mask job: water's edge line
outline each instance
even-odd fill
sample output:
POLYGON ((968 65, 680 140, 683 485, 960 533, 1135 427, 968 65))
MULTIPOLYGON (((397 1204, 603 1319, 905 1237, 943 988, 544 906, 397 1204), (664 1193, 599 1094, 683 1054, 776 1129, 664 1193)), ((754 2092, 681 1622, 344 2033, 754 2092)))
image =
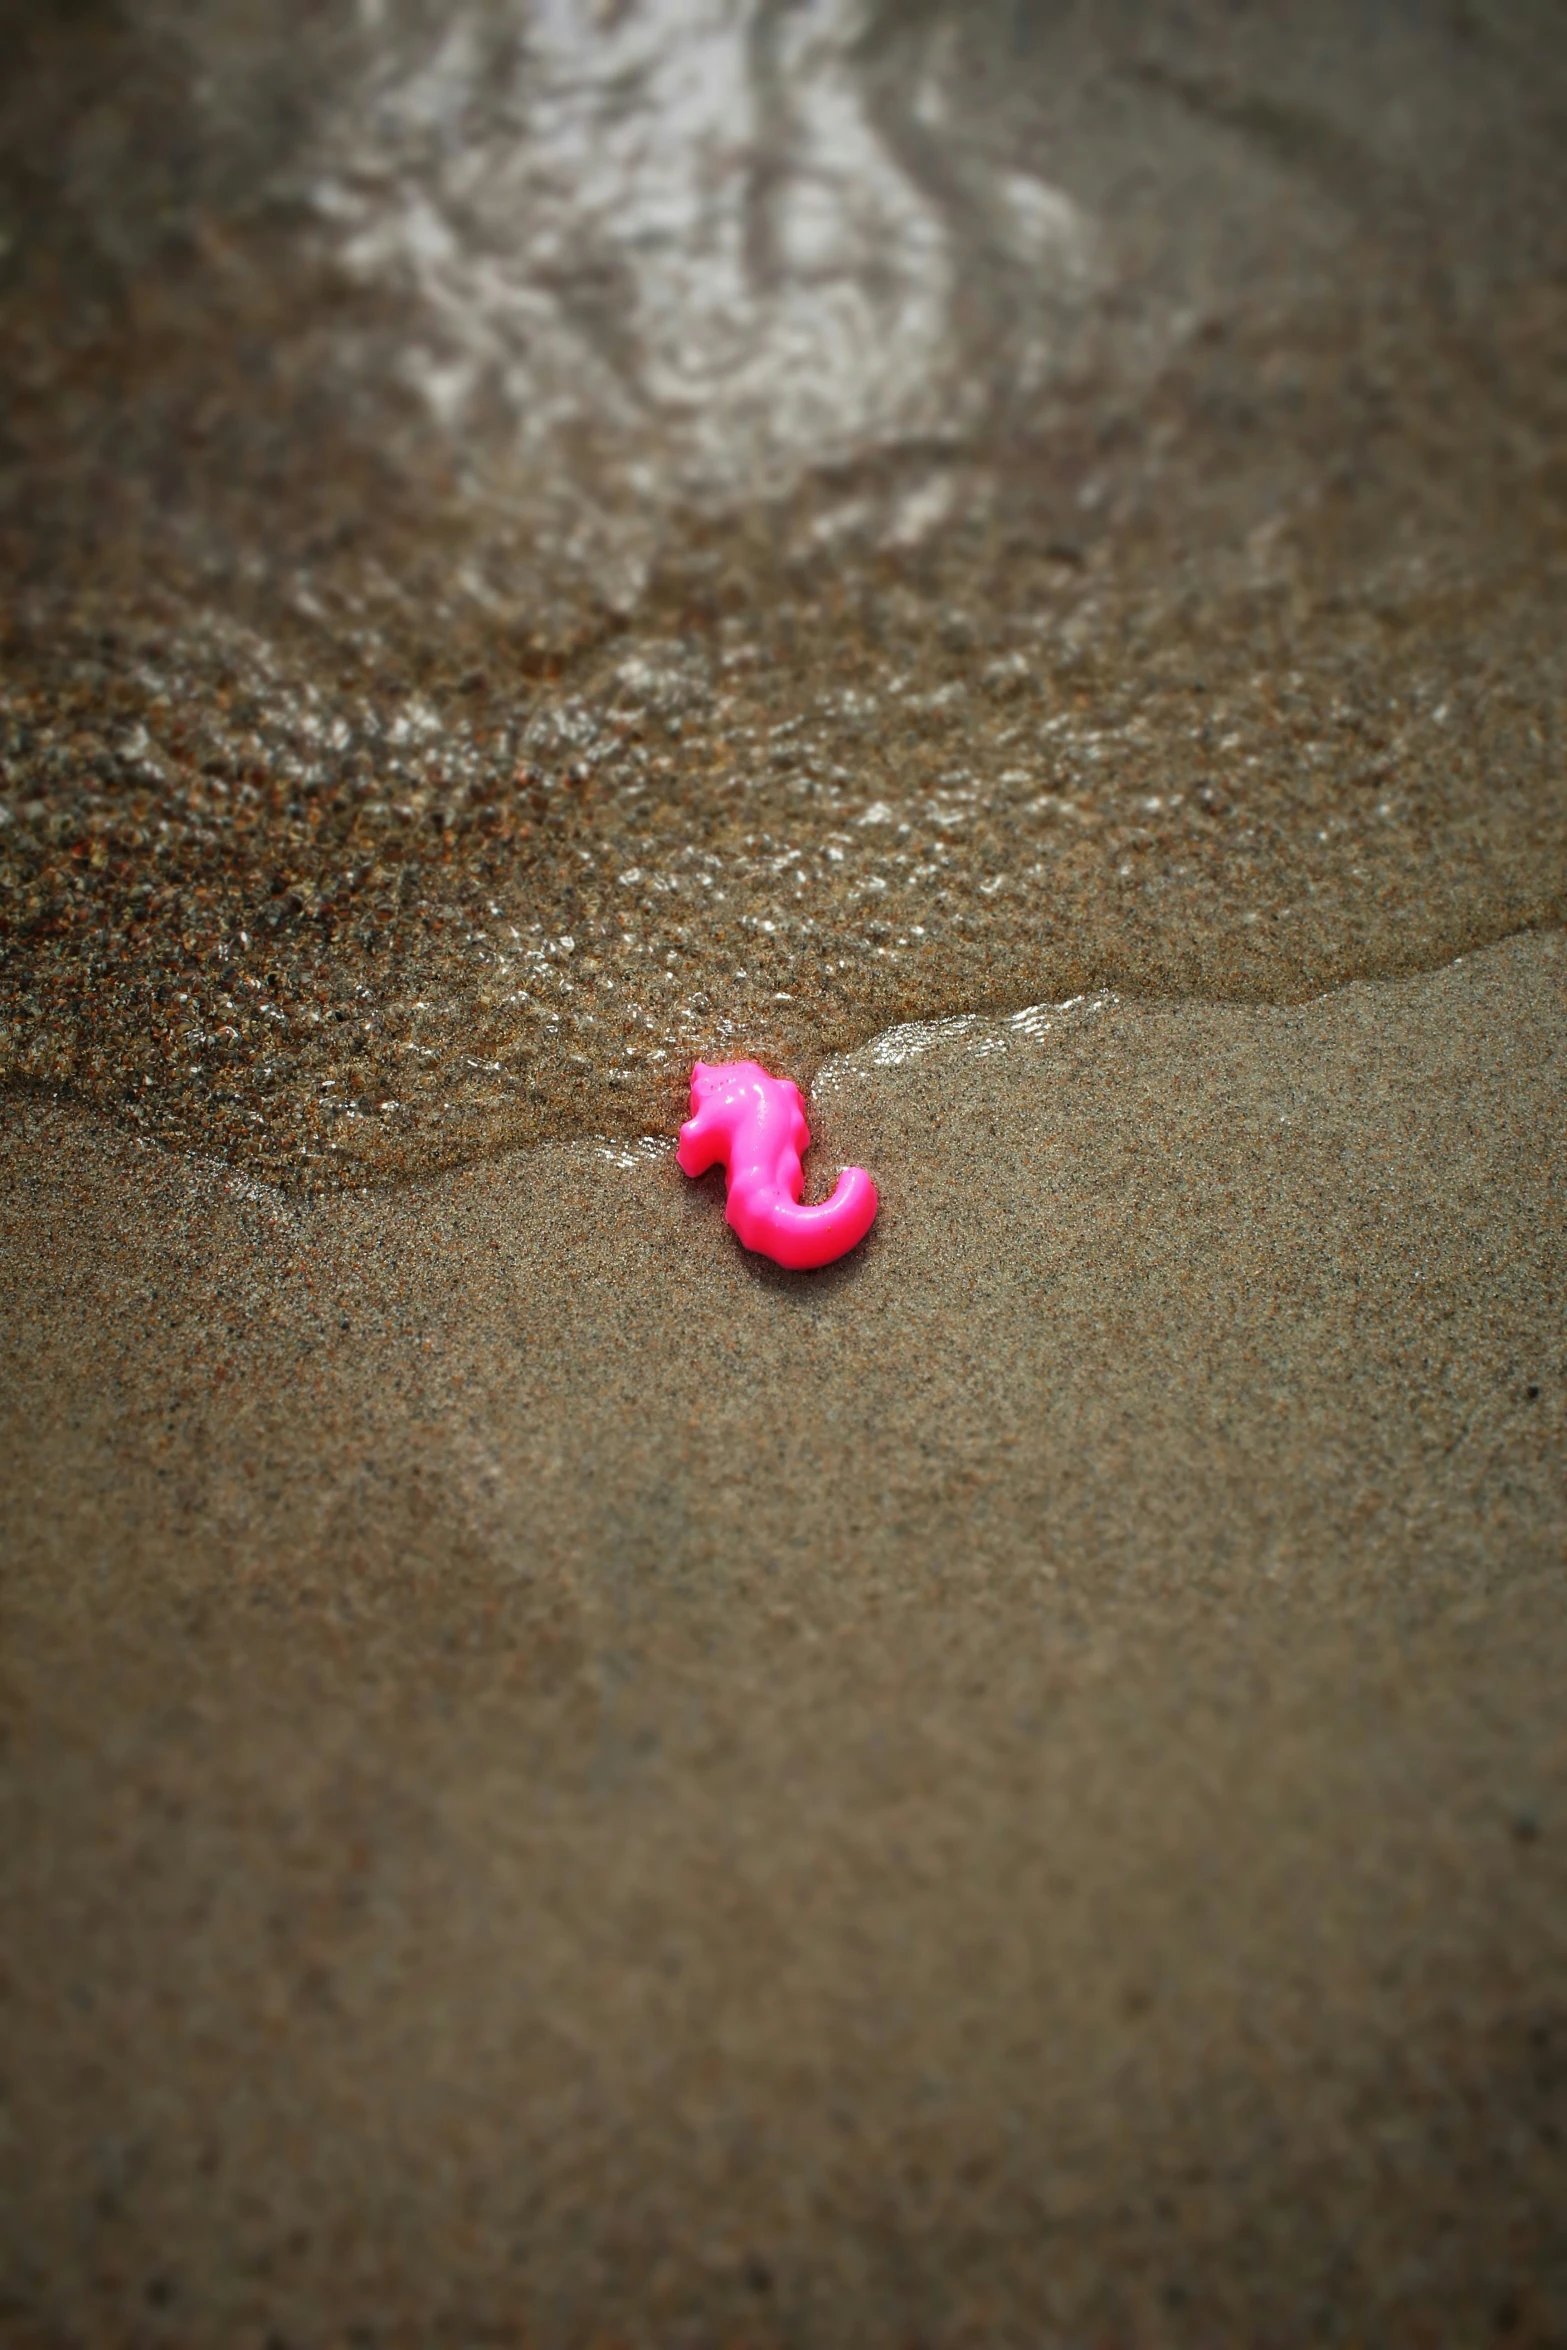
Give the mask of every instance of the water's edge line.
MULTIPOLYGON (((37 1101, 67 1107, 116 1136, 171 1163, 204 1171, 244 1197, 272 1202, 294 1215, 347 1198, 388 1197, 418 1190, 469 1171, 549 1151, 590 1150, 628 1169, 674 1152, 675 1135, 636 1130, 617 1134, 595 1126, 472 1152, 423 1171, 358 1182, 333 1181, 294 1189, 252 1174, 240 1163, 133 1132, 114 1110, 70 1088, 27 1079, 0 1080, 0 1112, 11 1105, 37 1101)), ((1020 1024, 1034 1014, 1063 1014, 1110 1005, 1121 1011, 1178 1012, 1183 1010, 1286 1011, 1331 1002, 1357 989, 1390 989, 1414 984, 1523 940, 1567 935, 1567 920, 1526 923, 1425 964, 1355 975, 1330 988, 1287 995, 1152 994, 1100 982, 1059 1003, 1046 998, 1020 1006, 974 1005, 868 1031, 860 1040, 821 1057, 810 1075, 812 1090, 832 1071, 869 1075, 859 1064, 881 1044, 904 1035, 930 1034, 934 1045, 944 1030, 955 1044, 955 1030, 1020 1024)), ((931 1048, 910 1044, 878 1065, 888 1069, 931 1048)), ((828 1091, 837 1091, 839 1079, 831 1075, 828 1091)))

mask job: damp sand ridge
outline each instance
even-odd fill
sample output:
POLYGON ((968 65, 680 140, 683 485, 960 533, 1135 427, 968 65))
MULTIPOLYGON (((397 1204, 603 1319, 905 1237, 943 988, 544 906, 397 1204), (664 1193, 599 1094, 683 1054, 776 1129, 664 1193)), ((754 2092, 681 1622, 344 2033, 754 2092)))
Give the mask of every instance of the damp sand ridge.
POLYGON ((816 1109, 821 1160, 872 1165, 885 1205, 864 1248, 820 1276, 788 1276, 736 1249, 715 1178, 687 1184, 666 1144, 554 1144, 387 1193, 301 1201, 220 1164, 178 1160, 72 1109, 13 1105, 6 1124, 5 1864, 11 1945, 0 2261, 40 2340, 112 2341, 155 2290, 192 2342, 344 2334, 842 2342, 1320 2338, 1320 2315, 1398 2345, 1515 2316, 1522 2341, 1560 2331, 1563 1561, 1563 949, 1545 937, 1299 1007, 1045 1006, 1030 1020, 900 1032, 826 1073, 816 1109))

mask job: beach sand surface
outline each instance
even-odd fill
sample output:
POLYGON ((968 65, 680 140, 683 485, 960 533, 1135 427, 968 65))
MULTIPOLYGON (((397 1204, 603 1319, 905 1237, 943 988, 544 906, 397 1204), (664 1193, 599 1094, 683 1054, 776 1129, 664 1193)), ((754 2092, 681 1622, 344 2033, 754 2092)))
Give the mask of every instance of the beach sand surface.
POLYGON ((1567 949, 1547 934, 1518 937, 1440 970, 1280 1007, 1115 1000, 894 1032, 821 1072, 808 1177, 818 1197, 845 1160, 873 1168, 884 1208, 866 1245, 819 1276, 789 1276, 737 1248, 715 1176, 688 1184, 658 1141, 553 1143, 383 1193, 291 1198, 220 1162, 170 1156, 69 1102, 10 1100, 0 1150, 5 1547, 0 1596, 0 2332, 17 2343, 881 2345, 1567 2340, 1567 1683, 1563 1154, 1567 949))

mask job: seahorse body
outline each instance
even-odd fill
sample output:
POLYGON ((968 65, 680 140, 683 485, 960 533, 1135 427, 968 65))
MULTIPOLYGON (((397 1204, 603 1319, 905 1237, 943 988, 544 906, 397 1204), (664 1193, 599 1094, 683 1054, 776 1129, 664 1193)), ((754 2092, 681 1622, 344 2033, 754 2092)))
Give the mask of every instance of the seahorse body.
POLYGON ((815 1269, 836 1259, 862 1240, 877 1215, 876 1187, 865 1169, 844 1169, 830 1198, 820 1205, 802 1205, 802 1153, 811 1140, 801 1097, 793 1082, 774 1078, 752 1060, 716 1065, 694 1064, 691 1086, 691 1117, 681 1130, 677 1161, 692 1178, 719 1162, 727 1166, 727 1219, 744 1245, 793 1270, 815 1269))

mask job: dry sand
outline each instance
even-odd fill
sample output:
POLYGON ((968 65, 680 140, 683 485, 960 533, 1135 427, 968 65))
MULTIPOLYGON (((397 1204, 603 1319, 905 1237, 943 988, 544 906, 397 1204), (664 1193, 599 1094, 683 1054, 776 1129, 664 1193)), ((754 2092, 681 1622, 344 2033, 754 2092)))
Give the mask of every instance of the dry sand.
POLYGON ((0 2332, 15 2343, 1059 2345, 1567 2341, 1567 1817, 1562 1138, 1567 950, 1524 936, 1433 974, 1279 1008, 1115 1003, 891 1038, 823 1073, 820 1158, 871 1164, 886 1205, 863 1251, 820 1276, 786 1276, 737 1250, 715 1179, 687 1186, 666 1149, 551 1144, 391 1195, 294 1202, 218 1164, 171 1158, 62 1105, 9 1103, 3 1145, 5 1567, 0 1675, 0 2332))

